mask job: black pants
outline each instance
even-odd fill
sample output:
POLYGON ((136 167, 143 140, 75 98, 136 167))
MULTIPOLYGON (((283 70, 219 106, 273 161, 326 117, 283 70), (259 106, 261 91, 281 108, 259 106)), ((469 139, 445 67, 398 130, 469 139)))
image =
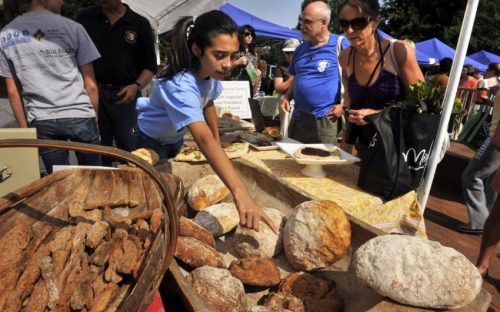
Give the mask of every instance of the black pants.
MULTIPOLYGON (((135 100, 127 104, 115 104, 122 98, 116 94, 120 92, 119 90, 111 90, 99 88, 99 105, 98 122, 101 139, 101 144, 107 146, 113 146, 113 140, 115 141, 116 147, 127 151, 133 151, 135 148, 133 132, 137 119, 136 108, 136 99, 140 96, 140 92, 137 93, 135 100)), ((112 159, 104 156, 102 160, 104 166, 111 166, 112 159)))

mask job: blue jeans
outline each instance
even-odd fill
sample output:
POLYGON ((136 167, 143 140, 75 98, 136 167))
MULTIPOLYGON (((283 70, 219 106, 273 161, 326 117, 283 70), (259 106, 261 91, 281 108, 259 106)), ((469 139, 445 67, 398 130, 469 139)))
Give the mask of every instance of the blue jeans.
POLYGON ((166 159, 175 157, 179 152, 183 145, 184 141, 182 138, 177 142, 173 144, 162 144, 149 137, 143 133, 138 129, 136 129, 134 134, 135 138, 136 148, 148 148, 153 150, 159 155, 160 159, 166 159))
MULTIPOLYGON (((99 133, 96 120, 95 118, 64 118, 59 119, 32 121, 31 126, 37 128, 37 139, 48 139, 78 142, 94 144, 99 144, 99 133)), ((39 152, 48 173, 52 173, 52 165, 69 165, 69 154, 67 150, 57 149, 50 149, 40 148, 39 152)), ((101 155, 75 152, 79 165, 88 165, 97 166, 101 165, 101 155)))
MULTIPOLYGON (((140 92, 137 93, 135 100, 127 104, 116 104, 117 101, 121 100, 121 96, 116 95, 121 91, 117 90, 111 90, 99 88, 99 106, 98 121, 101 138, 101 144, 107 146, 113 146, 113 139, 115 142, 117 148, 127 151, 132 151, 135 149, 133 133, 137 118, 135 107, 136 107, 136 99, 140 96, 140 92)), ((103 157, 103 164, 107 166, 111 166, 112 159, 108 157, 103 157)))

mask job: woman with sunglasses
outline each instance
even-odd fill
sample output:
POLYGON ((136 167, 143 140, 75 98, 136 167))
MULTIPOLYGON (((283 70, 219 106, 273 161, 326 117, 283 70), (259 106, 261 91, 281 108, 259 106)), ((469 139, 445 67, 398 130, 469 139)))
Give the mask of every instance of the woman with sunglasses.
POLYGON ((258 67, 259 62, 257 53, 255 51, 255 41, 256 37, 254 28, 249 25, 244 25, 239 28, 239 39, 240 45, 238 57, 235 63, 235 67, 231 73, 232 80, 241 80, 249 82, 251 96, 255 95, 258 90, 258 87, 261 73, 258 67))
POLYGON ((407 93, 410 85, 425 79, 416 61, 415 51, 404 41, 391 41, 381 37, 377 30, 380 20, 378 0, 345 0, 338 7, 339 20, 340 26, 351 46, 343 50, 339 56, 339 62, 342 68, 342 82, 345 86, 344 103, 348 111, 348 119, 350 123, 344 143, 356 145, 359 157, 363 157, 363 151, 367 147, 375 132, 374 128, 364 119, 365 116, 377 113, 386 107, 394 105, 407 93))

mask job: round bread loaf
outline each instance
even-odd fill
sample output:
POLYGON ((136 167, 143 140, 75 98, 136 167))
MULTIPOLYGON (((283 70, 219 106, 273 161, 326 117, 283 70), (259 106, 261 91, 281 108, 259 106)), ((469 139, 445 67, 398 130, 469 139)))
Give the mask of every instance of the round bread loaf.
POLYGON ((480 291, 482 283, 482 279, 476 267, 463 255, 455 250, 424 238, 396 235, 386 235, 373 238, 361 246, 354 254, 351 265, 352 270, 357 276, 378 293, 405 304, 435 309, 450 309, 462 307, 472 301, 480 291))
POLYGON ((238 211, 234 203, 221 203, 206 208, 205 210, 198 212, 193 220, 196 223, 200 225, 204 228, 215 237, 222 235, 232 230, 239 224, 240 220, 238 211))
POLYGON ((188 279, 197 293, 206 304, 215 311, 246 311, 247 305, 244 288, 242 282, 231 275, 231 274, 227 269, 223 269, 206 266, 203 266, 192 271, 188 277, 188 279))
POLYGON ((208 245, 213 248, 217 247, 216 246, 214 237, 204 228, 190 219, 180 216, 180 224, 179 235, 181 236, 192 237, 208 245))
POLYGON ((187 264, 195 268, 207 265, 208 266, 218 267, 222 268, 225 267, 224 262, 221 255, 213 248, 198 240, 194 238, 190 237, 179 236, 177 239, 177 244, 175 253, 175 257, 187 264))
POLYGON ((252 230, 240 225, 236 229, 234 237, 234 245, 235 249, 241 257, 246 258, 257 256, 256 257, 270 258, 282 252, 283 248, 283 232, 285 224, 285 217, 279 210, 272 208, 263 208, 264 212, 270 217, 275 226, 279 228, 279 233, 277 234, 272 231, 266 223, 260 222, 259 232, 252 230))
POLYGON ((309 271, 324 268, 332 264, 346 254, 349 250, 351 242, 351 229, 349 221, 345 213, 338 205, 331 201, 325 200, 313 200, 299 204, 293 211, 286 223, 283 237, 285 254, 291 265, 298 270, 309 271))
POLYGON ((200 211, 219 202, 230 194, 229 190, 224 184, 220 178, 216 175, 207 175, 193 183, 188 192, 187 196, 187 200, 188 204, 193 210, 200 211))

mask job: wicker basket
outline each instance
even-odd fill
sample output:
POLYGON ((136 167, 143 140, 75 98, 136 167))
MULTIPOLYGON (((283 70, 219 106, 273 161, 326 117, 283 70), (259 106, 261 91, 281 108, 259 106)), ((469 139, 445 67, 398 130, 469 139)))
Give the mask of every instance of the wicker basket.
MULTIPOLYGON (((157 197, 156 208, 162 206, 165 216, 164 221, 158 232, 153 237, 149 248, 145 253, 141 266, 136 277, 128 284, 122 284, 107 306, 106 311, 114 310, 127 311, 145 311, 152 300, 153 296, 173 258, 173 254, 175 250, 177 233, 177 216, 171 191, 177 189, 182 193, 182 185, 168 185, 162 177, 151 166, 141 159, 127 152, 113 148, 79 143, 45 140, 31 140, 16 139, 12 140, 0 140, 0 148, 11 147, 28 147, 59 148, 81 152, 99 154, 116 158, 134 164, 143 171, 137 169, 113 170, 85 169, 64 170, 50 175, 21 188, 0 198, 0 239, 14 226, 18 224, 26 224, 31 226, 42 223, 50 226, 52 232, 68 224, 68 210, 66 205, 60 204, 82 194, 75 190, 83 188, 82 184, 99 187, 94 185, 96 177, 104 175, 111 178, 111 183, 130 181, 133 177, 142 179, 143 184, 128 182, 128 188, 142 187, 144 198, 147 203, 141 203, 142 210, 154 210, 155 203, 150 197, 157 197), (158 192, 154 191, 155 185, 158 192)), ((181 181, 171 175, 170 184, 181 181)), ((182 198, 182 194, 174 194, 174 197, 182 198)), ((18 299, 25 301, 27 297, 18 299)), ((113 196, 113 193, 105 196, 113 196)), ((117 190, 122 188, 118 185, 117 190)))

